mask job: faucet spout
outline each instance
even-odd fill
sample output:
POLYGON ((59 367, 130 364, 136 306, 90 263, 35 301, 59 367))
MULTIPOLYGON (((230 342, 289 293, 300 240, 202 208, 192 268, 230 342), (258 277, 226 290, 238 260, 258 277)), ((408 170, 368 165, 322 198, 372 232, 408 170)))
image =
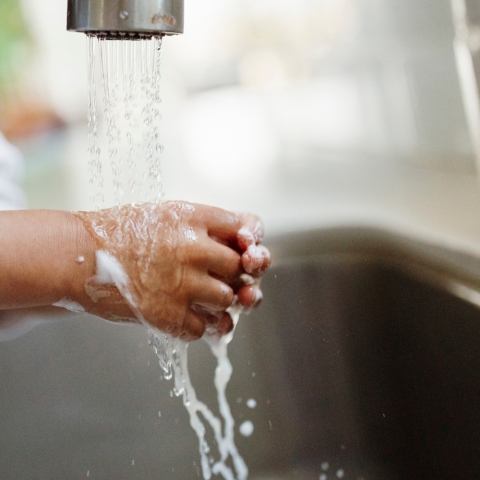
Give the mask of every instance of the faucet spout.
POLYGON ((184 15, 184 0, 68 0, 67 23, 67 30, 83 32, 89 35, 101 36, 111 39, 131 39, 148 38, 154 36, 173 35, 183 33, 184 15))

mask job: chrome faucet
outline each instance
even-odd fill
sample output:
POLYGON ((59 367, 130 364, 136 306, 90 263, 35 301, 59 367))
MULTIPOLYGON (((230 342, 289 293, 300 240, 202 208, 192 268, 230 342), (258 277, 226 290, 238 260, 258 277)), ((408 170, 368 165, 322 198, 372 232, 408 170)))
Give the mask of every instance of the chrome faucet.
POLYGON ((184 13, 184 0, 68 0, 67 23, 67 30, 83 32, 89 35, 101 36, 110 39, 131 39, 148 38, 154 36, 172 35, 183 33, 184 13))

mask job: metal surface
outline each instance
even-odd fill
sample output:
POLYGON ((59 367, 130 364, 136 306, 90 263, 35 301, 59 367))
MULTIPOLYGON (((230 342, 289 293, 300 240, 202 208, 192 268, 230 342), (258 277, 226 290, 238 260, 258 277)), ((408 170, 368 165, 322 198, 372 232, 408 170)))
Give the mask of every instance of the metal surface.
POLYGON ((455 30, 455 38, 454 43, 458 73, 462 92, 464 107, 468 123, 470 134, 475 151, 477 164, 477 169, 480 168, 480 5, 478 1, 474 0, 451 0, 455 30))
POLYGON ((142 1, 134 0, 68 0, 67 30, 83 32, 88 34, 105 36, 109 38, 143 38, 155 35, 170 35, 183 33, 184 19, 184 5, 183 0, 146 0, 142 1))
MULTIPOLYGON (((251 469, 250 480, 318 480, 328 462, 327 478, 341 478, 336 474, 343 469, 345 480, 370 480, 480 478, 480 408, 480 309, 450 293, 452 285, 470 284, 473 292, 479 260, 380 230, 362 229, 338 229, 282 236, 269 242, 277 262, 263 281, 265 299, 258 311, 242 319, 229 350, 234 370, 228 394, 238 427, 244 420, 252 420, 256 430, 248 439, 236 432, 237 445, 251 469), (253 397, 258 403, 252 410, 245 402, 253 397)), ((147 344, 145 331, 139 327, 110 324, 92 317, 82 316, 41 326, 11 342, 0 343, 0 461, 3 479, 30 478, 40 479, 69 478, 128 479, 198 480, 198 444, 179 399, 170 397, 171 382, 161 381, 157 359, 147 344)), ((214 362, 203 341, 190 346, 190 369, 199 398, 215 406, 212 382, 214 362)))

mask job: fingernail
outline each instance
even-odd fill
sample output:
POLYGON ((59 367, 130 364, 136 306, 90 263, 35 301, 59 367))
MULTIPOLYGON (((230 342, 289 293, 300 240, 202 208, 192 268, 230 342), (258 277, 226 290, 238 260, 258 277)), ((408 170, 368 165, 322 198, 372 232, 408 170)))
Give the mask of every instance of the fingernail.
POLYGON ((241 274, 240 277, 241 282, 245 285, 253 285, 255 284, 255 280, 254 279, 251 275, 244 273, 245 274, 241 274))

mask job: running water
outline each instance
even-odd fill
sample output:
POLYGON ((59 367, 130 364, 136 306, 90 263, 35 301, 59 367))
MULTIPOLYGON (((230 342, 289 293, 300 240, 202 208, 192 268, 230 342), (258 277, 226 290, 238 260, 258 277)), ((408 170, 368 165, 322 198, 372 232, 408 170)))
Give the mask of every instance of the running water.
POLYGON ((88 122, 90 143, 90 183, 96 190, 92 200, 97 209, 105 207, 105 193, 104 176, 111 175, 113 190, 113 203, 117 206, 130 203, 147 202, 160 202, 163 196, 160 163, 160 157, 163 151, 160 136, 160 60, 162 37, 132 41, 126 40, 108 40, 101 37, 87 36, 88 72, 89 89, 88 102, 88 122), (110 169, 105 172, 103 161, 107 157, 110 169), (101 111, 104 122, 99 121, 101 111), (105 152, 99 146, 104 146, 105 152))
MULTIPOLYGON (((163 196, 160 157, 163 151, 160 134, 160 69, 161 37, 137 40, 108 40, 101 37, 87 36, 89 90, 88 99, 88 129, 90 141, 90 183, 94 190, 92 200, 97 210, 106 207, 105 177, 110 174, 113 188, 113 202, 117 207, 129 203, 150 202, 153 206, 162 200, 163 196), (103 106, 104 130, 99 122, 101 105, 103 106), (109 170, 104 168, 103 157, 108 157, 109 170)), ((216 417, 208 407, 198 399, 190 378, 188 368, 188 344, 148 326, 148 341, 157 355, 166 380, 174 378, 174 395, 181 396, 190 418, 190 424, 198 438, 203 477, 207 480, 216 474, 227 480, 245 480, 248 476, 248 469, 234 443, 234 422, 226 396, 226 389, 232 373, 232 366, 227 355, 228 345, 233 336, 233 332, 221 338, 205 335, 204 337, 217 361, 214 380, 221 418, 216 417), (212 430, 215 441, 215 452, 207 442, 206 437, 208 427, 212 430)), ((140 313, 133 303, 122 268, 114 257, 97 252, 97 269, 104 271, 109 280, 114 282, 122 294, 130 303, 139 320, 146 324, 140 313)), ((241 309, 233 306, 229 311, 236 326, 241 309)), ((148 214, 141 228, 149 228, 148 214)))

